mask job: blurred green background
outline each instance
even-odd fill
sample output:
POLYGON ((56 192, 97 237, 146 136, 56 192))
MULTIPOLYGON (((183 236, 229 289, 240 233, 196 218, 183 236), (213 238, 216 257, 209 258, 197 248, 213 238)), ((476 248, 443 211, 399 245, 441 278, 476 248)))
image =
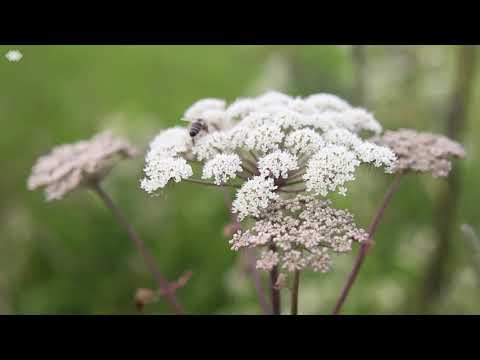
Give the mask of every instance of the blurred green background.
MULTIPOLYGON (((108 128, 129 139, 143 150, 142 156, 118 165, 103 186, 120 205, 153 252, 162 271, 172 280, 191 269, 193 275, 187 285, 177 295, 189 314, 246 314, 259 312, 253 285, 242 271, 239 255, 230 251, 222 229, 229 221, 221 191, 182 183, 168 188, 158 197, 150 197, 139 188, 144 154, 150 140, 162 129, 177 124, 185 109, 201 97, 220 97, 229 101, 273 89, 300 96, 318 92, 334 93, 357 105, 367 107, 386 128, 407 127, 447 134, 452 123, 469 156, 464 160, 455 162, 456 181, 450 183, 424 175, 411 175, 406 178, 380 226, 374 247, 344 308, 349 314, 390 314, 413 313, 463 314, 480 312, 480 274, 476 273, 474 249, 460 231, 460 224, 469 223, 479 233, 480 174, 478 144, 480 103, 478 99, 480 78, 464 64, 473 59, 473 50, 464 55, 460 46, 17 46, 0 46, 0 142, 3 153, 3 171, 0 180, 0 314, 136 314, 132 299, 138 287, 153 288, 154 284, 141 259, 111 215, 93 193, 78 191, 58 202, 46 203, 41 192, 26 191, 26 179, 35 160, 55 145, 91 137, 96 132, 108 128), (465 116, 451 116, 453 95, 463 86, 470 87, 471 93, 461 106, 466 110, 465 116), (12 48, 21 50, 24 57, 17 63, 9 63, 2 55, 12 48), (429 291, 431 275, 438 280, 439 287, 429 291), (446 194, 452 195, 447 203, 440 201, 446 194), (462 81, 457 81, 458 74, 467 71, 462 81), (440 240, 447 230, 447 240, 440 240)), ((329 312, 353 263, 355 252, 336 257, 332 272, 325 274, 307 273, 301 276, 300 313, 324 314, 329 312)), ((361 170, 357 181, 351 183, 347 198, 334 198, 338 206, 344 206, 354 212, 359 224, 366 227, 391 178, 376 170, 361 170)), ((166 313, 169 307, 161 301, 146 307, 145 313, 166 313)))

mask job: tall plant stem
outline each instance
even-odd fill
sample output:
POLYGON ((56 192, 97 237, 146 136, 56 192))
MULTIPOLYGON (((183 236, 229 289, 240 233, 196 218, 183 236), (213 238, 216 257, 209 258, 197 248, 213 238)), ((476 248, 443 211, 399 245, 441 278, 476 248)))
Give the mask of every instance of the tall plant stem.
MULTIPOLYGON (((281 313, 281 297, 280 290, 277 286, 278 274, 279 276, 278 270, 278 266, 274 266, 270 272, 270 285, 271 293, 272 311, 274 315, 280 315, 281 313)), ((276 249, 275 245, 271 245, 269 249, 275 252, 277 250, 276 249)))
POLYGON ((184 314, 184 310, 178 301, 167 279, 162 274, 155 264, 155 260, 146 247, 144 243, 128 221, 122 211, 114 202, 110 196, 104 191, 99 182, 94 182, 91 187, 98 195, 105 204, 112 212, 122 228, 126 231, 129 237, 143 258, 148 269, 155 279, 163 293, 168 303, 176 315, 177 314, 184 314))
MULTIPOLYGON (((420 296, 416 312, 423 313, 427 312, 431 306, 441 295, 449 280, 450 271, 449 267, 453 252, 452 245, 460 190, 461 170, 455 166, 448 177, 446 185, 442 190, 439 195, 434 213, 436 220, 435 228, 437 235, 437 243, 430 261, 425 272, 425 277, 419 290, 420 296)), ((472 104, 477 60, 477 47, 465 45, 456 47, 456 58, 455 81, 450 100, 450 107, 446 117, 446 133, 448 137, 457 141, 461 138, 467 124, 468 116, 472 104)))
POLYGON ((374 215, 371 223, 368 229, 369 239, 367 242, 362 243, 353 267, 342 290, 338 299, 337 300, 332 312, 333 315, 337 315, 340 311, 356 279, 359 273, 361 267, 372 244, 372 238, 378 227, 379 223, 383 216, 388 205, 399 187, 401 178, 404 176, 404 172, 398 172, 387 191, 379 207, 374 215))
MULTIPOLYGON (((252 279, 259 301, 261 309, 264 314, 271 314, 272 312, 271 308, 268 303, 263 287, 261 277, 256 267, 255 260, 255 256, 251 249, 246 249, 245 254, 248 268, 248 272, 252 279)), ((232 223, 236 224, 240 229, 241 227, 236 216, 230 211, 231 207, 231 200, 227 189, 224 189, 224 199, 226 207, 229 211, 232 223)))
POLYGON ((247 259, 249 270, 248 270, 252 279, 259 301, 261 309, 264 314, 271 314, 272 310, 266 298, 262 284, 262 280, 258 271, 256 268, 255 260, 255 256, 252 251, 252 249, 246 249, 245 255, 247 259))
POLYGON ((293 283, 291 294, 291 314, 293 315, 297 315, 298 313, 298 305, 299 289, 300 275, 300 271, 295 269, 293 283))

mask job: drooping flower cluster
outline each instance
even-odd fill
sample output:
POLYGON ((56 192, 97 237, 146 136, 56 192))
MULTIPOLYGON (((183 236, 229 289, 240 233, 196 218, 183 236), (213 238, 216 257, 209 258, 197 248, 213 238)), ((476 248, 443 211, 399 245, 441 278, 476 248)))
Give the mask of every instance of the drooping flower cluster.
POLYGON ((110 131, 106 131, 95 136, 89 140, 80 141, 72 144, 68 144, 60 145, 52 149, 50 153, 39 158, 33 168, 27 184, 29 190, 33 190, 39 188, 45 188, 45 193, 47 201, 58 200, 74 189, 91 181, 97 181, 103 178, 111 169, 119 159, 130 158, 137 154, 138 150, 121 138, 114 137, 110 131))
POLYGON ((151 144, 146 158, 145 177, 141 183, 141 188, 150 193, 162 188, 170 181, 189 180, 193 175, 192 162, 201 162, 203 166, 202 179, 213 179, 213 184, 221 186, 241 186, 237 193, 232 209, 240 220, 248 216, 255 217, 283 192, 309 192, 314 195, 326 196, 331 192, 346 193, 346 183, 355 179, 356 168, 364 162, 377 167, 385 167, 386 172, 391 172, 396 162, 395 154, 387 148, 364 140, 360 137, 364 132, 379 134, 382 128, 372 115, 363 109, 353 108, 344 100, 329 94, 317 94, 302 98, 294 98, 278 92, 268 92, 260 97, 239 99, 228 106, 225 101, 218 99, 203 99, 192 105, 182 117, 193 124, 201 120, 207 126, 191 139, 188 128, 175 127, 161 132, 151 144))
POLYGON ((377 144, 390 147, 398 157, 398 171, 403 171, 408 170, 420 172, 430 172, 435 177, 447 177, 451 169, 450 157, 464 158, 465 154, 464 148, 458 143, 444 136, 434 134, 427 132, 419 132, 409 129, 401 129, 396 131, 387 131, 381 136, 376 136, 371 140, 377 144))
POLYGON ((344 210, 340 210, 330 207, 331 202, 327 200, 318 200, 310 196, 299 195, 295 198, 286 200, 278 199, 271 203, 267 210, 262 212, 251 229, 237 232, 230 241, 231 249, 237 251, 243 248, 259 248, 264 249, 256 265, 258 269, 269 271, 275 266, 288 272, 310 268, 316 271, 325 272, 330 269, 331 259, 331 253, 341 253, 351 251, 353 241, 361 242, 368 239, 368 234, 362 229, 357 227, 351 214, 344 210))

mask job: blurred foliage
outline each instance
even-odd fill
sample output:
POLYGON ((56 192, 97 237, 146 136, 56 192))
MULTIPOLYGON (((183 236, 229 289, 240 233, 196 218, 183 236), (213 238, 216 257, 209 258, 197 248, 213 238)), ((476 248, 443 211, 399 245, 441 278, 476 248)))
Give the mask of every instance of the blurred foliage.
MULTIPOLYGON (((109 128, 128 138, 143 150, 158 131, 177 123, 184 110, 198 98, 219 97, 230 101, 240 96, 255 95, 270 88, 296 95, 305 95, 315 92, 332 92, 352 101, 355 77, 350 46, 20 46, 24 57, 19 63, 10 63, 2 57, 11 47, 0 46, 0 143, 4 152, 4 172, 0 179, 0 313, 110 314, 135 312, 133 297, 137 288, 155 286, 140 258, 103 204, 91 193, 79 190, 60 202, 45 203, 41 193, 26 191, 26 178, 35 159, 55 145, 89 137, 97 131, 109 128)), ((221 191, 184 184, 167 187, 159 197, 149 197, 138 187, 144 160, 141 156, 117 167, 105 182, 105 188, 117 201, 152 250, 161 269, 172 281, 188 269, 193 272, 191 279, 177 294, 188 312, 197 314, 258 313, 259 309, 251 282, 242 273, 238 255, 230 251, 222 230, 229 220, 221 191)), ((445 182, 425 175, 406 178, 380 226, 374 247, 345 306, 345 313, 415 313, 415 300, 422 283, 423 270, 436 243, 432 212, 436 197, 445 182)), ((408 127, 442 133, 451 91, 455 46, 368 46, 365 50, 365 105, 383 124, 385 128, 408 127)), ((477 188, 480 178, 477 139, 480 134, 478 97, 480 81, 477 77, 464 140, 469 158, 455 165, 461 169, 461 190, 454 234, 450 284, 446 284, 444 294, 428 311, 432 313, 480 313, 480 292, 468 244, 462 237, 459 226, 466 222, 478 230, 480 193, 477 188)), ((328 274, 302 273, 300 313, 328 313, 355 259, 353 253, 336 258, 334 270, 328 274)), ((338 206, 345 206, 355 213, 360 224, 366 227, 390 180, 388 176, 369 168, 360 172, 357 182, 351 183, 348 198, 334 197, 338 206)), ((163 313, 169 309, 161 302, 146 307, 145 313, 163 313)), ((284 290, 283 305, 288 306, 288 290, 284 290)))

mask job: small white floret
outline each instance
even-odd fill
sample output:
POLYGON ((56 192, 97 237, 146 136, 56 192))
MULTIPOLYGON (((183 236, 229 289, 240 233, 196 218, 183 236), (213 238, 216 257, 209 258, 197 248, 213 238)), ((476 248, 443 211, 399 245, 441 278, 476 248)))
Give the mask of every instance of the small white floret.
POLYGON ((236 154, 219 154, 210 160, 204 165, 202 178, 207 179, 214 178, 214 184, 220 185, 226 183, 231 179, 235 178, 237 172, 241 172, 242 170, 240 157, 236 154))
POLYGON ((353 108, 341 113, 341 116, 338 117, 338 125, 342 126, 349 130, 357 133, 363 131, 370 131, 376 134, 382 133, 382 128, 380 124, 374 117, 372 114, 361 108, 353 108))
POLYGON ((206 111, 213 110, 225 110, 226 103, 224 100, 212 98, 207 98, 198 101, 188 108, 184 114, 184 119, 189 121, 193 121, 197 120, 203 116, 206 111))
POLYGON ((196 140, 195 144, 192 148, 192 152, 195 157, 200 161, 208 160, 219 154, 224 151, 227 151, 231 150, 231 142, 228 135, 224 132, 213 132, 202 137, 196 140))
POLYGON ((338 128, 334 129, 328 131, 323 134, 323 139, 328 143, 338 145, 342 145, 350 149, 357 147, 364 141, 354 133, 350 131, 343 128, 338 128))
POLYGON ((284 133, 282 132, 280 127, 273 125, 263 125, 253 129, 249 132, 245 141, 245 147, 249 150, 257 151, 264 154, 268 152, 273 150, 277 150, 284 137, 284 133))
POLYGON ((356 147, 357 157, 363 162, 368 163, 372 163, 375 167, 379 167, 384 166, 387 173, 393 172, 397 163, 397 159, 395 155, 392 150, 387 147, 375 144, 368 142, 364 142, 356 147))
POLYGON ((343 146, 335 145, 328 145, 310 159, 307 165, 307 169, 304 178, 306 182, 306 186, 307 190, 312 192, 317 195, 327 196, 329 192, 333 192, 337 190, 340 194, 345 195, 347 189, 343 186, 347 182, 355 179, 354 173, 357 167, 360 163, 353 152, 343 146))
POLYGON ((251 113, 257 110, 257 105, 254 100, 245 98, 246 99, 238 99, 227 108, 226 113, 231 121, 240 121, 251 113))
POLYGON ((235 199, 232 205, 232 210, 234 213, 238 213, 238 217, 241 222, 246 216, 258 217, 260 215, 260 211, 268 207, 271 201, 278 199, 279 195, 274 192, 277 187, 274 183, 273 178, 265 178, 261 176, 257 176, 247 181, 238 191, 235 199))
POLYGON ((302 155, 310 155, 315 153, 321 149, 325 144, 325 143, 321 136, 315 131, 309 128, 304 128, 290 133, 286 138, 285 145, 292 153, 302 155))
POLYGON ((147 155, 147 161, 150 156, 155 156, 160 155, 164 157, 172 157, 185 152, 188 150, 190 141, 187 129, 182 127, 174 127, 165 130, 161 132, 151 141, 150 145, 150 149, 147 155))
POLYGON ((298 169, 298 165, 297 161, 296 156, 284 151, 276 151, 259 159, 258 164, 258 168, 262 176, 272 176, 275 178, 283 177, 281 178, 287 179, 289 172, 298 169))
POLYGON ((172 178, 175 182, 179 182, 183 179, 186 179, 192 176, 193 172, 191 166, 182 158, 173 158, 175 157, 167 158, 158 156, 156 157, 152 157, 148 160, 144 169, 146 177, 141 180, 141 188, 145 190, 146 192, 151 193, 160 188, 163 188, 172 178))

